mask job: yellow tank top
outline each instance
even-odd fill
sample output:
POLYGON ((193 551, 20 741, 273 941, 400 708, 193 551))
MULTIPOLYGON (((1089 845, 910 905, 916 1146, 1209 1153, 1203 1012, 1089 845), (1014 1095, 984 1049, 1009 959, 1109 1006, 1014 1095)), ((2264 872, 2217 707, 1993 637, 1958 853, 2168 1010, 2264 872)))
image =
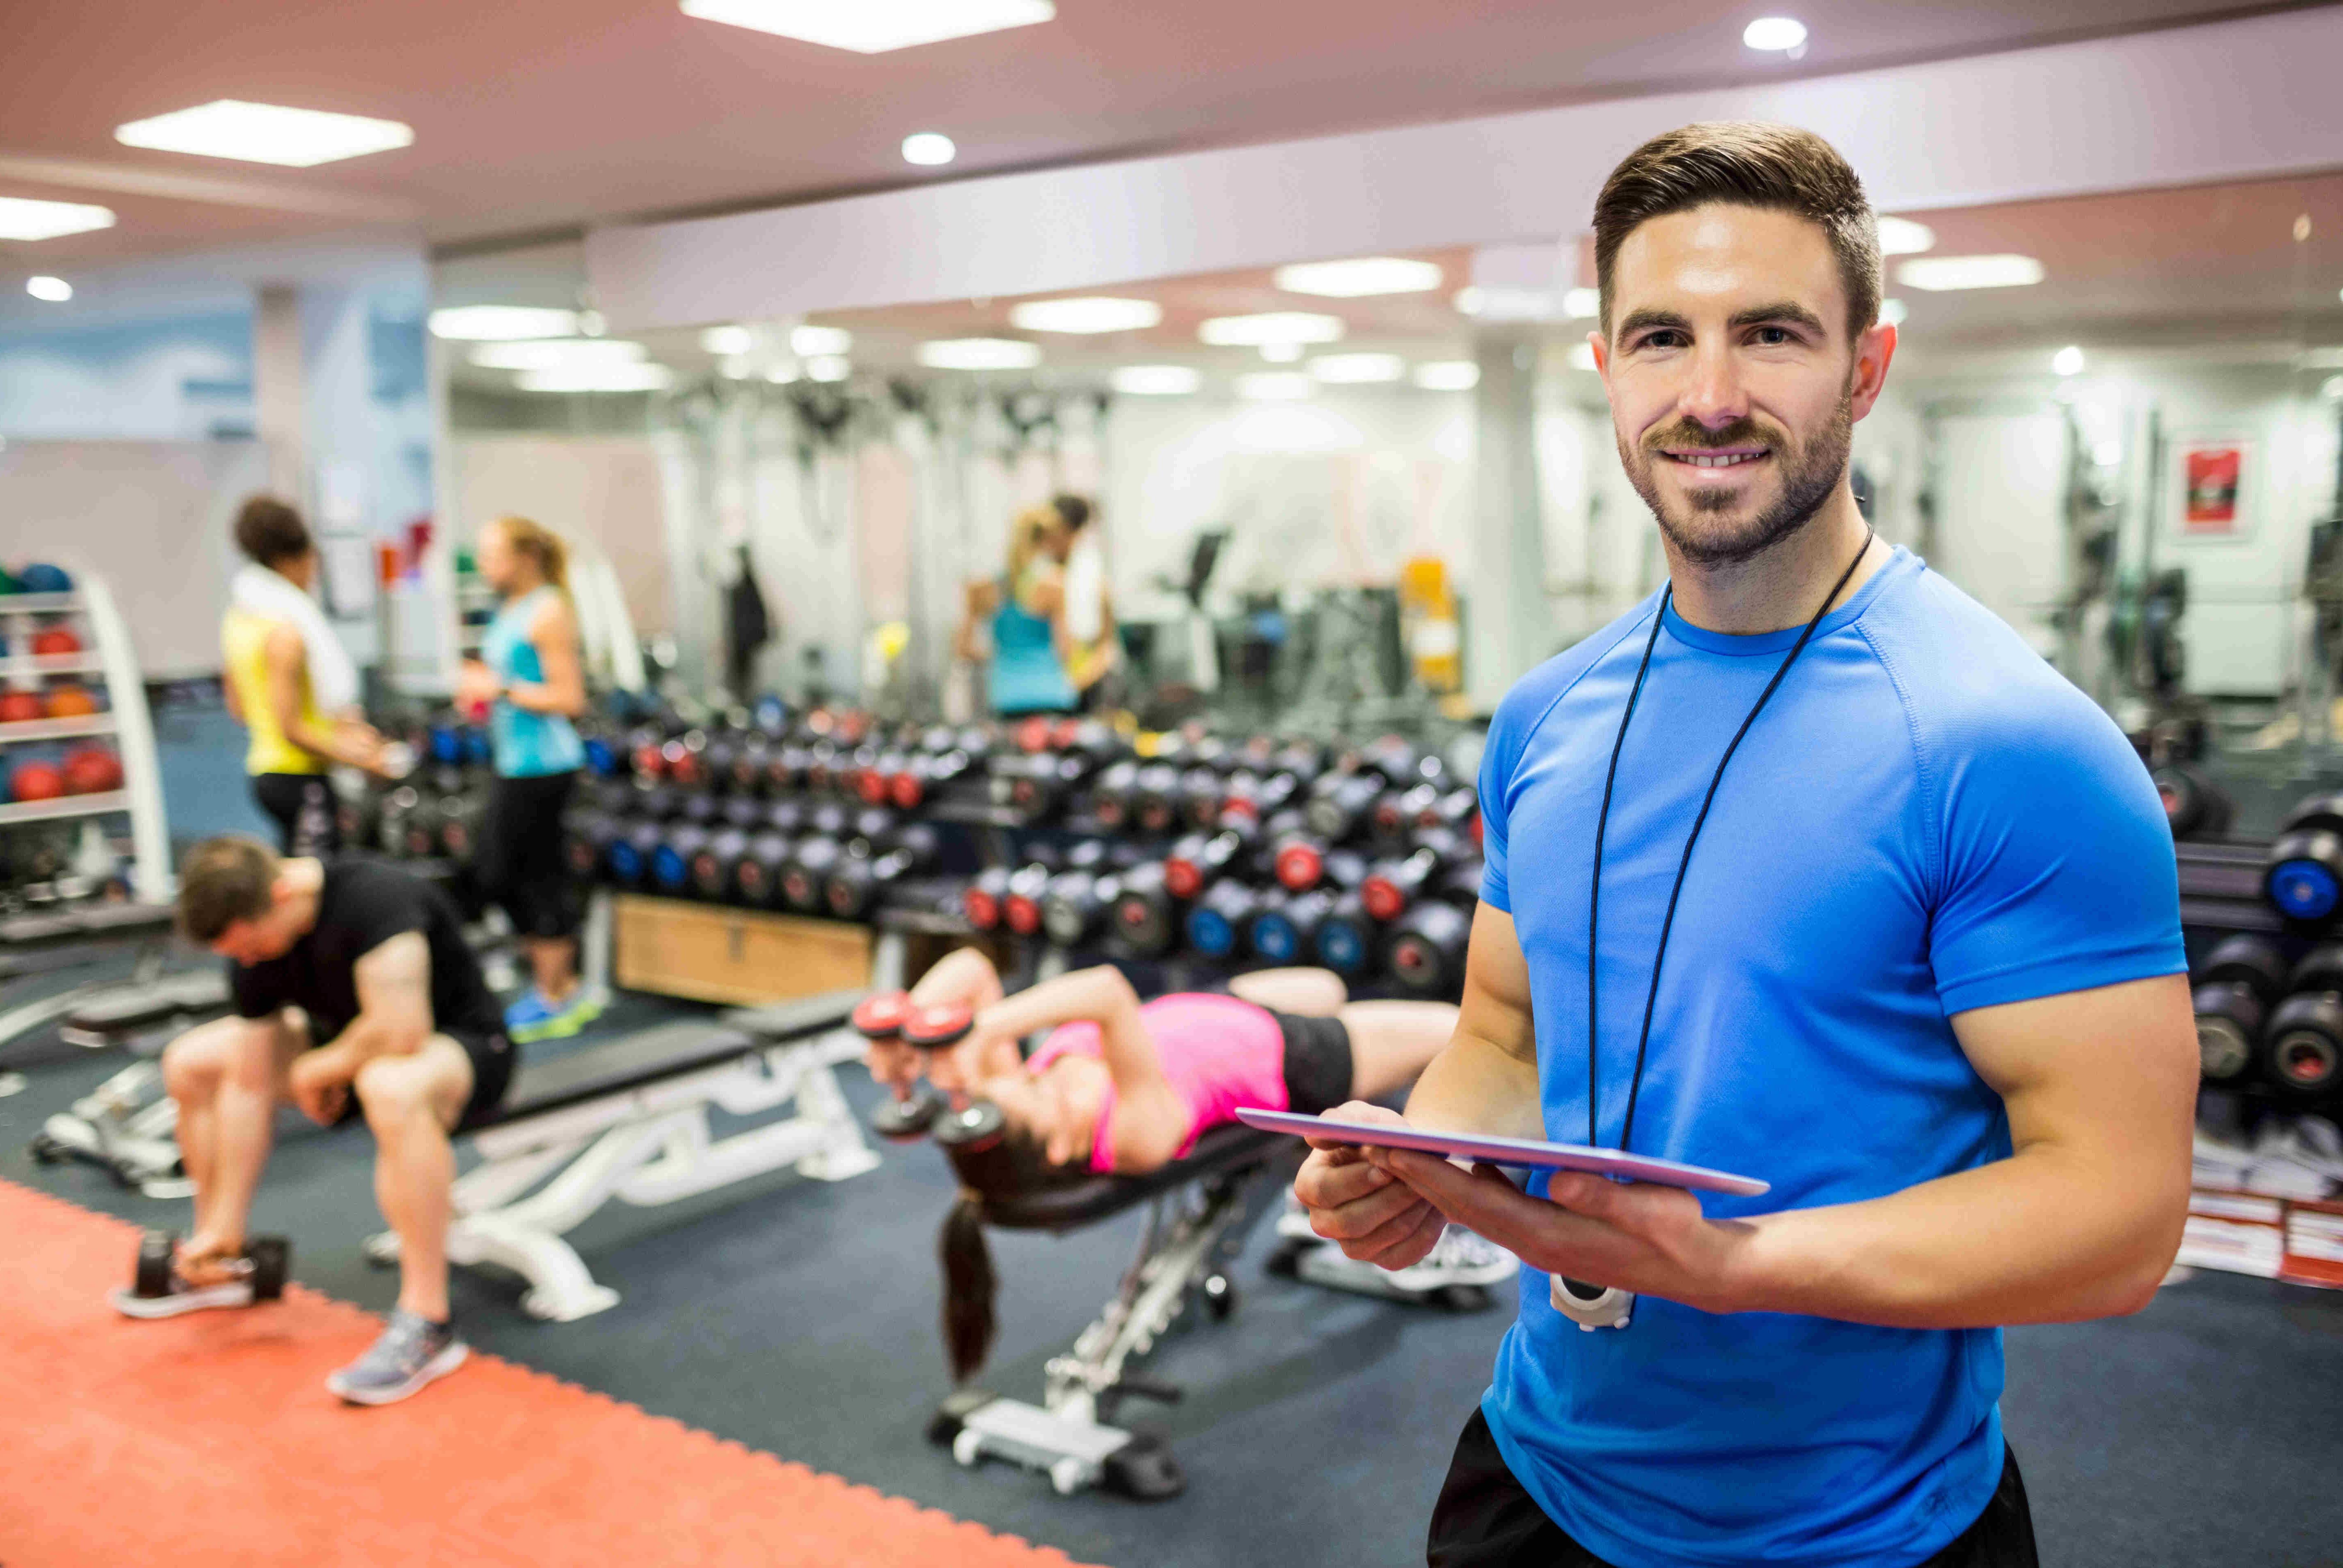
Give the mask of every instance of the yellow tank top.
MULTIPOLYGON (((317 774, 326 771, 327 763, 286 739, 269 699, 266 648, 268 638, 282 623, 231 607, 223 620, 224 678, 233 689, 248 731, 249 742, 246 761, 246 774, 317 774)), ((304 722, 322 730, 327 724, 317 709, 305 668, 301 679, 300 709, 304 722)))

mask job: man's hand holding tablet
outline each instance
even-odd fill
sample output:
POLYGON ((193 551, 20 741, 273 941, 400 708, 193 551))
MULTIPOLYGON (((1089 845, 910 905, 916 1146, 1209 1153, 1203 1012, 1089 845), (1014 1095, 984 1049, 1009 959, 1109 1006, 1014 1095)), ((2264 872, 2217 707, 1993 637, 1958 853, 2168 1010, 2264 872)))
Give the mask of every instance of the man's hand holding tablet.
MULTIPOLYGON (((1293 1184, 1317 1233, 1339 1245, 1347 1256, 1396 1271, 1427 1256, 1446 1221, 1462 1224, 1547 1273, 1664 1298, 1719 1313, 1755 1307, 1738 1286, 1757 1228, 1745 1221, 1707 1220, 1694 1192, 1658 1181, 1618 1182, 1595 1174, 1557 1170, 1544 1198, 1523 1192, 1493 1164, 1477 1164, 1468 1172, 1437 1153, 1353 1143, 1304 1134, 1313 1151, 1293 1184)), ((1406 1119, 1383 1107, 1353 1101, 1327 1111, 1323 1120, 1406 1127, 1406 1119)))

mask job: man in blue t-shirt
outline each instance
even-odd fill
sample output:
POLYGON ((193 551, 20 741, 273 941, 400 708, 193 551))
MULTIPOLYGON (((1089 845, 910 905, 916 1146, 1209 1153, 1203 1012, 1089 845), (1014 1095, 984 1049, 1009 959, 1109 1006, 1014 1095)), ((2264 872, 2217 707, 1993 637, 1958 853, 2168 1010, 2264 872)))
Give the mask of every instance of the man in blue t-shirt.
POLYGON ((2131 1312, 2148 1302, 2175 1253, 2185 1217, 2196 1063, 2172 844, 2150 779, 2117 728, 2006 626, 1909 555, 1873 538, 1847 483, 1851 429, 1878 397, 1897 337, 1883 324, 1875 218, 1853 169, 1820 137, 1783 126, 1710 124, 1657 137, 1614 171, 1594 212, 1603 330, 1592 336, 1624 467, 1662 528, 1671 587, 1521 680, 1495 715, 1480 785, 1488 864, 1457 1034, 1410 1099, 1411 1123, 1616 1147, 1765 1178, 1770 1193, 1736 1199, 1573 1174, 1513 1185, 1424 1155, 1319 1145, 1295 1185, 1320 1233, 1388 1268, 1414 1263, 1453 1220, 1521 1254, 1523 1302, 1435 1507, 1428 1558, 1436 1568, 2032 1565, 2036 1555, 2023 1488, 1998 1425, 2002 1326, 2131 1312))

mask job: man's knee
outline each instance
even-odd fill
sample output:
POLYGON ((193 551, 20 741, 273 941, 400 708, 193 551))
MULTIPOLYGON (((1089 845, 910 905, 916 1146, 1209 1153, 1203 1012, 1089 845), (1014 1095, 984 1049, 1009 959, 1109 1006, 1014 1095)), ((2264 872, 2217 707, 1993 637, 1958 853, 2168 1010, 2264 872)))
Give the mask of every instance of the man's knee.
POLYGON ((428 1049, 412 1055, 374 1058, 361 1066, 353 1082, 368 1124, 378 1136, 395 1136, 413 1130, 422 1119, 445 1128, 447 1102, 454 1097, 455 1086, 439 1052, 428 1049))
POLYGON ((238 1069, 247 1043, 246 1037, 261 1034, 247 1020, 231 1018, 213 1020, 190 1030, 169 1041, 162 1053, 161 1067, 166 1091, 173 1099, 184 1101, 206 1100, 216 1094, 221 1083, 238 1069))

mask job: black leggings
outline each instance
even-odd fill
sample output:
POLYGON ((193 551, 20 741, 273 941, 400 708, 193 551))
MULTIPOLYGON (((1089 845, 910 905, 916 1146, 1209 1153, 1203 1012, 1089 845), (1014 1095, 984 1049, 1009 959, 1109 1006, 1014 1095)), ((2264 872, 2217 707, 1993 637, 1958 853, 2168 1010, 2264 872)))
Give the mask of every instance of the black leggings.
POLYGON ((279 853, 286 856, 332 856, 342 849, 337 805, 329 780, 322 774, 265 773, 252 776, 250 785, 254 800, 277 824, 279 853))
POLYGON ((577 778, 573 771, 536 777, 494 779, 482 819, 471 870, 475 890, 481 899, 502 906, 520 936, 540 938, 573 937, 581 922, 580 899, 564 851, 563 816, 577 778))

